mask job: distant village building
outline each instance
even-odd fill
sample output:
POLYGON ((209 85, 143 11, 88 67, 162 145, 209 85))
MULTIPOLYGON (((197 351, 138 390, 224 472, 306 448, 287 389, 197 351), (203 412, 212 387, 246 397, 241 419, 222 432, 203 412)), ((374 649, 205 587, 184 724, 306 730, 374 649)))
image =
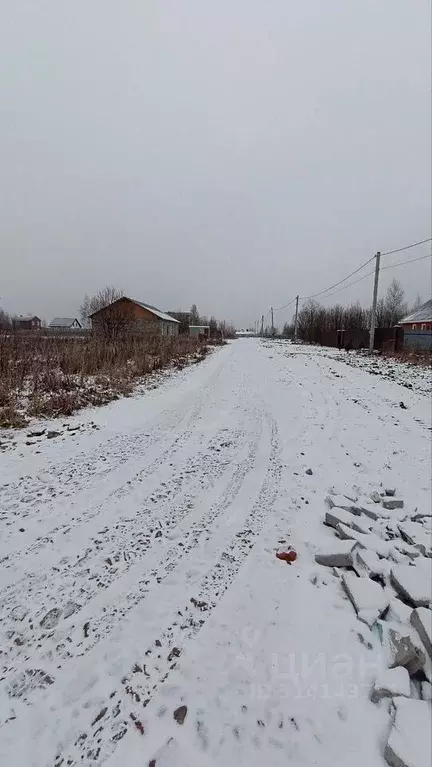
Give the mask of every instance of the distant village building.
POLYGON ((12 326, 14 330, 27 331, 39 331, 41 328, 41 319, 36 316, 32 315, 20 315, 12 317, 12 326))
POLYGON ((123 297, 90 315, 93 330, 113 336, 124 333, 154 333, 166 336, 173 336, 178 335, 180 322, 168 314, 151 305, 127 297, 123 297))
POLYGON ((49 329, 58 331, 65 330, 77 330, 82 328, 81 323, 75 318, 54 318, 49 325, 49 329))
POLYGON ((189 328, 189 335, 192 337, 199 337, 204 339, 210 337, 210 325, 190 325, 189 328))
POLYGON ((428 350, 432 350, 432 297, 418 308, 419 309, 401 319, 398 325, 402 327, 404 331, 404 346, 410 348, 420 348, 428 350))

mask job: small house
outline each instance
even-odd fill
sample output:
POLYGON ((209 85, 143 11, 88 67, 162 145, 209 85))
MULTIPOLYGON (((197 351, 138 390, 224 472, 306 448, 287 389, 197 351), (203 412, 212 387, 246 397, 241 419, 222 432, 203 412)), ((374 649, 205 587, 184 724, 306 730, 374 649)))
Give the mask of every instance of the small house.
POLYGON ((432 350, 432 298, 423 304, 415 311, 400 320, 398 325, 402 327, 404 331, 404 347, 409 348, 419 348, 427 350, 432 350))
POLYGON ((111 336, 127 333, 141 334, 150 333, 166 336, 173 336, 178 335, 179 321, 168 314, 151 305, 127 297, 123 297, 89 315, 95 332, 101 332, 111 336))
POLYGON ((49 329, 55 331, 69 331, 78 330, 82 328, 81 323, 75 318, 54 318, 49 325, 49 329))
POLYGON ((39 331, 41 328, 41 320, 39 317, 32 315, 20 315, 12 317, 12 326, 14 330, 25 331, 39 331))
POLYGON ((204 339, 210 338, 210 325, 189 325, 189 335, 192 337, 198 337, 204 339))

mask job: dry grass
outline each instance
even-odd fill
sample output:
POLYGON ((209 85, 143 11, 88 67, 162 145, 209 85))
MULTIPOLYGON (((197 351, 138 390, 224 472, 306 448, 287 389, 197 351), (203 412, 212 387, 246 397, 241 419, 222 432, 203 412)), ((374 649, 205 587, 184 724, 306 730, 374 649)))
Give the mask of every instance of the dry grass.
POLYGON ((392 358, 394 361, 427 368, 432 366, 432 352, 423 349, 407 348, 395 352, 390 349, 388 350, 384 348, 383 351, 383 355, 387 358, 392 358))
POLYGON ((81 408, 91 405, 101 405, 119 397, 129 395, 138 381, 147 375, 173 366, 180 369, 191 362, 203 359, 208 352, 208 346, 197 339, 181 336, 166 339, 160 336, 129 337, 113 341, 91 334, 85 337, 50 337, 42 335, 0 333, 0 427, 22 427, 31 416, 50 417, 70 415, 81 408))

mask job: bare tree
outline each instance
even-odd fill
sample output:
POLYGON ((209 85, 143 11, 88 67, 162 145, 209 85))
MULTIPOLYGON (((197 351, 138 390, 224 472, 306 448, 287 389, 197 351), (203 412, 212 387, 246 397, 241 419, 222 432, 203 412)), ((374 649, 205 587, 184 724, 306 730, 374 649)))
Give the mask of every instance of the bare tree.
POLYGON ((169 311, 168 314, 179 321, 179 334, 189 334, 189 327, 191 323, 190 318, 190 312, 185 312, 181 310, 177 310, 173 311, 169 311))
POLYGON ((286 338, 294 338, 294 323, 292 323, 286 322, 283 327, 281 335, 286 338))
POLYGON ((200 325, 200 317, 196 304, 192 304, 191 308, 190 309, 190 324, 193 325, 200 325))
POLYGON ((124 291, 111 285, 98 291, 93 296, 85 295, 83 302, 80 308, 80 315, 83 326, 88 328, 90 325, 90 315, 103 308, 108 306, 124 296, 124 291))
MULTIPOLYGON (((377 302, 376 311, 376 327, 382 328, 387 326, 387 311, 384 298, 381 297, 377 302)), ((370 314, 371 316, 371 309, 370 314)))
POLYGON ((211 316, 209 321, 210 333, 211 335, 215 335, 217 332, 217 321, 215 317, 213 316, 211 316))
POLYGON ((223 320, 218 323, 218 328, 223 338, 234 338, 236 334, 236 330, 234 325, 232 323, 225 320, 223 320))
POLYGON ((398 280, 393 279, 387 291, 385 299, 385 306, 386 314, 385 319, 387 327, 393 327, 407 312, 407 306, 404 300, 404 291, 398 280))
POLYGON ((312 299, 310 299, 303 305, 298 314, 298 334, 301 339, 311 342, 319 342, 325 319, 325 311, 321 305, 312 299))
POLYGON ((124 296, 123 291, 118 289, 113 286, 107 286, 90 297, 86 295, 80 310, 81 316, 88 324, 90 315, 100 312, 92 322, 94 330, 101 333, 109 339, 114 340, 123 335, 130 332, 134 322, 134 314, 132 304, 127 300, 121 301, 124 296))
POLYGON ((417 295, 412 307, 411 311, 413 312, 418 310, 422 304, 423 302, 421 297, 419 293, 417 293, 417 295))
POLYGON ((344 311, 344 325, 345 329, 353 329, 360 330, 367 329, 367 315, 365 310, 361 306, 359 302, 356 302, 347 307, 344 311))

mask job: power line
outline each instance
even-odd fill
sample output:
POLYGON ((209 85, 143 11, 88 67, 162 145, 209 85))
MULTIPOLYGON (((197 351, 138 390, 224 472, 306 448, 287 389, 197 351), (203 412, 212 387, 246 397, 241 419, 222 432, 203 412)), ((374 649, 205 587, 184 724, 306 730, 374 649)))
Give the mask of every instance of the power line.
POLYGON ((406 246, 382 253, 381 255, 384 256, 400 252, 417 246, 432 241, 432 238, 427 238, 427 239, 410 244, 406 246))
MULTIPOLYGON (((432 257, 432 253, 424 256, 419 257, 383 267, 380 268, 380 272, 381 271, 412 263, 432 257)), ((324 297, 327 298, 335 294, 355 285, 364 279, 370 276, 375 272, 372 270, 358 279, 339 288, 331 293, 327 296, 324 297)))
POLYGON ((293 304, 296 300, 296 298, 294 298, 288 303, 280 307, 274 309, 274 311, 279 311, 287 308, 293 304))
MULTIPOLYGON (((307 296, 301 296, 300 299, 304 300, 317 297, 326 293, 344 282, 349 279, 356 274, 361 271, 362 268, 374 260, 374 256, 367 261, 346 277, 341 280, 328 288, 311 295, 307 296)), ((415 242, 403 247, 392 250, 381 254, 383 256, 388 255, 406 250, 423 244, 432 241, 432 238, 428 238, 421 241, 415 242)))
MULTIPOLYGON (((334 284, 314 294, 299 297, 299 300, 307 300, 328 294, 324 297, 327 298, 335 294, 355 285, 373 274, 374 270, 369 272, 353 282, 343 285, 345 282, 358 273, 366 266, 374 260, 376 256, 373 256, 348 275, 334 284), (336 290, 333 288, 339 288, 336 290)), ((432 241, 432 238, 426 238, 426 239, 412 243, 408 245, 385 252, 380 255, 384 256, 389 255, 407 250, 432 241)), ((381 270, 389 269, 422 260, 427 258, 431 258, 432 254, 427 255, 382 267, 381 270)), ((289 307, 298 299, 294 297, 291 301, 284 305, 273 310, 280 311, 289 307)), ((271 309, 265 317, 265 322, 271 313, 271 309)))
POLYGON ((374 273, 374 269, 364 275, 358 279, 346 285, 344 285, 331 293, 327 296, 324 297, 327 298, 335 294, 355 285, 360 282, 374 273))
POLYGON ((367 265, 372 262, 375 257, 373 256, 354 271, 333 285, 321 291, 311 295, 307 296, 301 296, 299 300, 304 300, 314 298, 328 292, 329 291, 338 286, 356 274, 367 265))
POLYGON ((423 260, 427 258, 432 258, 432 253, 430 254, 419 257, 394 264, 389 265, 381 268, 381 270, 389 269, 408 264, 413 263, 417 261, 423 260))

